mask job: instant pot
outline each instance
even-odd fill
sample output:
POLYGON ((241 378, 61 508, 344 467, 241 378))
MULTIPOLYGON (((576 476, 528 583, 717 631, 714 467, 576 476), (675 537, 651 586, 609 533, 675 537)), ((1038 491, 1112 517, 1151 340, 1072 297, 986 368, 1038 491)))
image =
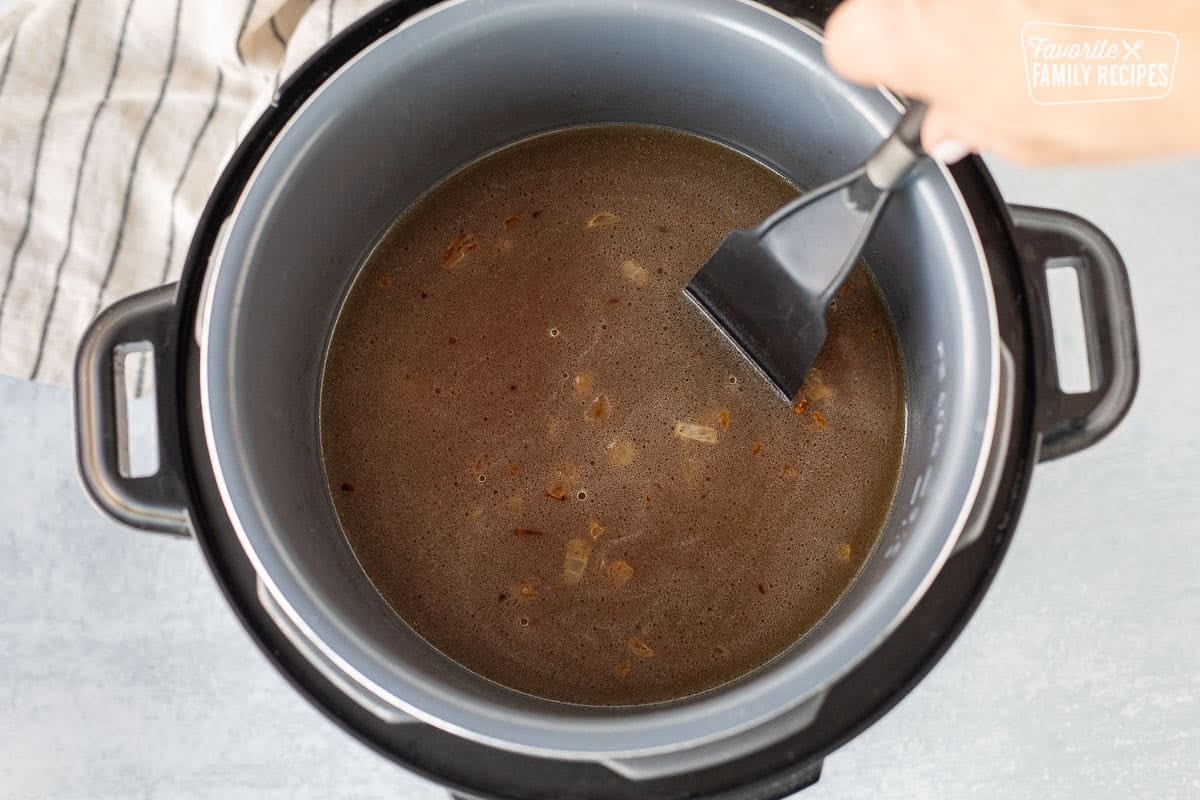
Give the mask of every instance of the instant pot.
POLYGON ((669 703, 632 707, 584 707, 535 698, 485 680, 438 653, 392 612, 368 581, 340 531, 321 462, 317 427, 322 365, 336 316, 362 261, 400 211, 446 174, 494 149, 537 133, 573 125, 624 122, 661 125, 707 136, 752 155, 803 186, 816 186, 860 163, 895 122, 903 104, 888 93, 850 85, 833 76, 821 58, 820 27, 833 4, 694 0, 455 0, 446 3, 392 2, 363 18, 319 52, 287 82, 234 155, 199 222, 180 282, 121 300, 98 316, 80 346, 76 377, 77 435, 83 484, 102 509, 129 526, 196 537, 231 605, 272 662, 316 707, 384 755, 468 798, 776 798, 816 781, 823 757, 884 714, 931 668, 969 618, 1004 555, 1035 463, 1090 447, 1117 425, 1133 401, 1137 380, 1136 342, 1126 270, 1112 243, 1091 224, 1063 212, 1005 205, 978 158, 948 169, 929 161, 888 208, 864 254, 893 315, 906 368, 906 448, 894 507, 876 548, 847 592, 815 628, 773 661, 722 687, 669 703), (151 476, 129 476, 122 355, 145 343, 153 350, 160 468, 151 476), (1048 269, 1077 272, 1092 386, 1072 395, 1059 386, 1046 284, 1048 269))

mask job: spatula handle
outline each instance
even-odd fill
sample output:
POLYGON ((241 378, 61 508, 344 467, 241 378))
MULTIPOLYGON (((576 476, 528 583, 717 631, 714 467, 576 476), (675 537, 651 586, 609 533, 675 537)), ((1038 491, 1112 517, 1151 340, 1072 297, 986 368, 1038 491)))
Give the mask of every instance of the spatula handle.
POLYGON ((925 154, 920 141, 921 130, 927 109, 926 104, 920 101, 912 101, 890 136, 879 146, 866 162, 865 173, 871 184, 880 191, 889 192, 901 186, 925 154))
POLYGON ((909 105, 897 125, 893 135, 918 154, 925 154, 921 142, 921 131, 928 107, 923 101, 913 100, 909 105))

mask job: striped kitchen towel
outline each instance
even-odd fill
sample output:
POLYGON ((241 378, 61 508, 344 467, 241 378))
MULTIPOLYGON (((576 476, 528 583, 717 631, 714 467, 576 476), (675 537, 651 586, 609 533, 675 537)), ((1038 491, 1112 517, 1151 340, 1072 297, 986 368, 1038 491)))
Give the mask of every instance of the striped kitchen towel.
POLYGON ((101 308, 124 296, 177 277, 195 222, 226 158, 285 76, 331 36, 381 0, 0 0, 0 219, 0 372, 55 384, 68 382, 78 337, 101 308))

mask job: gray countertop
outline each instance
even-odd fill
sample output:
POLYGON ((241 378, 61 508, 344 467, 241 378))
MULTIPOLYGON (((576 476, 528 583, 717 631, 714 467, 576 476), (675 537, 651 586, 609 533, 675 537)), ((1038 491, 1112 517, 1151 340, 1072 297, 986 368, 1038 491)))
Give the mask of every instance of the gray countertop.
MULTIPOLYGON (((1131 415, 1111 437, 1090 451, 1038 468, 1014 543, 993 587, 961 639, 923 683, 882 721, 826 761, 824 776, 803 800, 843 798, 1192 798, 1200 796, 1200 362, 1196 332, 1200 322, 1200 161, 1176 161, 1135 167, 1033 172, 996 164, 996 174, 1008 200, 1075 210, 1111 234, 1131 269, 1142 356, 1141 389, 1131 415)), ((309 707, 264 660, 226 607, 194 543, 133 532, 105 520, 87 504, 76 478, 67 391, 0 379, 0 793, 1 798, 439 798, 445 793, 372 754, 309 707)))

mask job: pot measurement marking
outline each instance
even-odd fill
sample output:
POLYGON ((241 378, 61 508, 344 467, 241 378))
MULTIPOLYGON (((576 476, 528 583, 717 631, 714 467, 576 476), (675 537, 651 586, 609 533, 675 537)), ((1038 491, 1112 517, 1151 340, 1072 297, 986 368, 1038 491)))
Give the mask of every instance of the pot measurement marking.
MULTIPOLYGON (((945 433, 947 396, 944 389, 939 388, 935 408, 933 438, 930 450, 930 459, 924 471, 917 477, 910 495, 908 513, 901 518, 898 534, 883 552, 883 558, 890 560, 899 553, 906 541, 909 529, 919 519, 927 489, 932 479, 932 475, 945 433)), ((939 386, 944 384, 947 374, 945 346, 943 341, 939 340, 936 347, 937 358, 936 373, 939 386)))

